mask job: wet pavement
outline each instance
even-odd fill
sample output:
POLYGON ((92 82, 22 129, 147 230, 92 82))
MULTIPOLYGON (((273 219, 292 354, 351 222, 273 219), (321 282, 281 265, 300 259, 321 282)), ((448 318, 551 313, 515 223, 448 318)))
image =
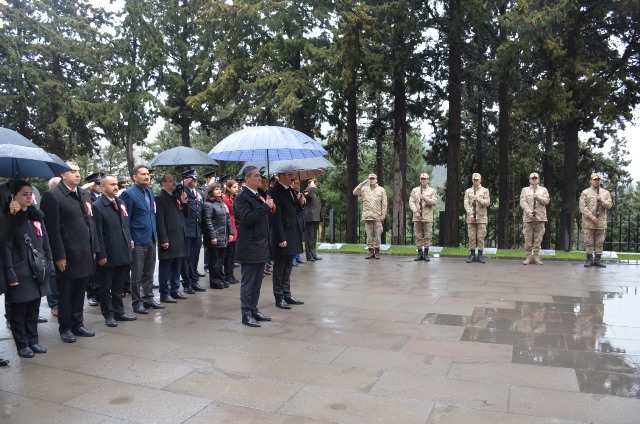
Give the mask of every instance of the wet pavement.
MULTIPOLYGON (((64 344, 58 339, 55 321, 43 300, 41 311, 51 322, 39 325, 40 341, 50 352, 31 359, 18 358, 8 328, 0 327, 0 356, 12 360, 9 366, 0 368, 0 423, 307 423, 324 422, 357 423, 516 423, 520 424, 573 423, 639 423, 640 411, 640 266, 611 264, 605 269, 584 268, 581 262, 546 261, 544 266, 522 266, 519 261, 491 259, 487 264, 465 264, 464 259, 438 258, 416 264, 411 257, 383 256, 381 260, 364 260, 364 255, 324 254, 324 260, 294 268, 292 280, 294 294, 306 302, 286 312, 273 305, 270 276, 265 278, 259 309, 274 319, 257 329, 241 326, 237 285, 224 290, 208 290, 131 322, 120 322, 117 328, 106 328, 97 307, 85 307, 86 326, 97 331, 96 338, 80 338, 75 344, 64 344)), ((124 305, 131 315, 129 297, 124 305)))

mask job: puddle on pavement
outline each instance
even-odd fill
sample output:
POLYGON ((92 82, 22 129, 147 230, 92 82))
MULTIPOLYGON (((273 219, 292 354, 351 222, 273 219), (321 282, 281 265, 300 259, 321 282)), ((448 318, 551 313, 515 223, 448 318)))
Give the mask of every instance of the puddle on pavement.
POLYGON ((465 327, 460 341, 513 345, 512 363, 516 363, 576 369, 580 392, 640 398, 640 290, 636 287, 621 287, 620 292, 605 292, 593 291, 586 297, 553 296, 553 302, 548 303, 528 302, 516 302, 515 309, 477 307, 471 316, 444 314, 427 314, 422 323, 465 327))

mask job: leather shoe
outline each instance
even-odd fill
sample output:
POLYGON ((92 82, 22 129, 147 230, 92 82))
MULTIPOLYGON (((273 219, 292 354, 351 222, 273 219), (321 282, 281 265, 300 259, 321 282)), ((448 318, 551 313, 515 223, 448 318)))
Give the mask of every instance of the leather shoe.
POLYGON ((291 309, 291 306, 283 299, 277 299, 275 303, 275 306, 281 309, 291 309))
POLYGON ((311 257, 312 258, 307 258, 307 262, 314 262, 315 260, 315 259, 311 257))
POLYGON ((260 312, 259 311, 257 312, 252 314, 253 318, 255 318, 256 321, 271 321, 271 317, 264 315, 260 312))
POLYGON ((206 275, 206 274, 198 272, 197 271, 197 276, 200 277, 205 277, 206 275))
POLYGON ((88 305, 91 306, 97 306, 98 304, 98 300, 95 298, 88 298, 88 305))
POLYGON ((114 317, 108 317, 106 318, 105 319, 105 325, 109 327, 117 327, 117 323, 114 317))
POLYGON ((187 296, 185 296, 182 294, 178 292, 174 293, 170 296, 173 297, 175 299, 180 299, 185 300, 183 299, 188 299, 187 296))
POLYGON ((61 333, 60 334, 61 340, 66 343, 72 343, 76 342, 76 338, 71 331, 72 330, 66 330, 61 333))
POLYGON ((149 310, 145 308, 145 307, 141 305, 138 305, 133 307, 133 311, 138 314, 149 314, 149 310))
POLYGON ((130 316, 125 313, 124 313, 120 315, 115 315, 114 317, 116 321, 134 321, 138 319, 135 317, 130 316))
POLYGON ((8 365, 10 361, 7 359, 0 358, 0 366, 6 366, 8 365))
MULTIPOLYGON (((160 301, 164 303, 177 303, 177 300, 175 299, 171 296, 165 296, 160 298, 160 301)), ((145 306, 149 307, 146 305, 145 305, 145 306)))
POLYGON ((249 315, 250 316, 243 316, 242 321, 243 324, 250 327, 261 327, 261 326, 256 320, 253 316, 249 315))
POLYGON ((312 258, 316 261, 321 260, 324 258, 320 257, 319 257, 312 258))
POLYGON ((42 354, 47 353, 47 349, 44 347, 38 344, 34 344, 30 346, 30 347, 33 352, 34 353, 38 354, 42 354))
POLYGON ((151 301, 143 303, 144 307, 148 309, 165 309, 165 306, 158 303, 154 300, 151 300, 151 301))
POLYGON ((86 328, 83 326, 79 326, 77 327, 72 329, 72 333, 76 336, 85 337, 91 337, 95 336, 95 332, 86 328))
POLYGON ((40 323, 45 323, 49 321, 44 317, 40 316, 38 316, 38 317, 37 322, 40 323))
POLYGON ((194 285, 193 283, 191 287, 194 291, 198 292, 202 292, 206 291, 206 288, 203 287, 196 283, 194 285))
POLYGON ((304 304, 304 301, 296 299, 296 298, 292 296, 287 296, 289 297, 285 297, 284 300, 287 304, 294 305, 299 305, 304 304))
POLYGON ((34 357, 34 353, 32 349, 28 347, 20 349, 18 349, 18 354, 20 357, 27 358, 32 358, 34 357))
POLYGON ((195 294, 196 292, 193 288, 189 287, 186 287, 183 289, 184 293, 189 294, 195 294))

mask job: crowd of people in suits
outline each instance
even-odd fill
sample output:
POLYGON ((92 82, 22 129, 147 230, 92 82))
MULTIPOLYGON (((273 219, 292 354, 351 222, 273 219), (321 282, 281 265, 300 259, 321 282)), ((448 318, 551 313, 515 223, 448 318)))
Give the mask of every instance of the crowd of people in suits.
MULTIPOLYGON (((201 250, 204 245, 205 267, 211 289, 224 289, 239 283, 242 323, 251 327, 261 327, 260 322, 272 320, 257 309, 262 280, 265 275, 273 274, 273 290, 276 306, 285 310, 305 303, 291 293, 291 276, 295 255, 302 253, 305 239, 307 262, 321 260, 315 249, 321 207, 315 180, 308 180, 305 192, 300 192, 300 182, 292 172, 274 175, 270 183, 267 175, 254 167, 246 167, 238 181, 225 177, 217 178, 214 172, 205 174, 206 184, 200 188, 195 170, 183 171, 180 183, 173 174, 160 175, 160 192, 152 191, 152 170, 143 165, 135 166, 131 173, 132 183, 118 180, 116 176, 97 173, 87 176, 85 185, 81 186, 81 173, 77 164, 68 161, 69 171, 49 181, 49 189, 41 195, 28 178, 8 180, 0 185, 0 294, 4 293, 7 324, 10 328, 20 357, 29 358, 48 351, 39 344, 37 323, 48 321, 39 315, 41 298, 46 296, 53 316, 57 317, 61 341, 72 344, 79 337, 92 337, 96 333, 84 326, 85 294, 90 306, 99 306, 106 326, 115 327, 122 321, 136 321, 136 314, 149 314, 150 309, 160 309, 207 289, 198 283, 206 274, 198 271, 201 250), (124 298, 131 294, 132 315, 125 313, 124 298), (239 263, 241 269, 240 281, 236 278, 234 270, 239 263), (37 260, 45 264, 41 275, 37 272, 37 260), (154 295, 153 288, 159 288, 159 302, 154 295), (154 286, 156 264, 158 285, 154 286)), ((0 358, 0 367, 10 361, 0 358)))

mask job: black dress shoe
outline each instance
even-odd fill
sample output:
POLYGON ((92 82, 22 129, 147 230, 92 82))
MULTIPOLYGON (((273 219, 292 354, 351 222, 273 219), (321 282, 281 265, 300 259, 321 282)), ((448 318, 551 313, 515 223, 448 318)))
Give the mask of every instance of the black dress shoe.
MULTIPOLYGON (((160 298, 160 301, 164 303, 177 303, 177 300, 175 299, 171 296, 164 296, 160 298)), ((148 307, 146 304, 144 305, 148 307)))
POLYGON ((321 257, 314 257, 313 259, 316 261, 324 259, 321 257))
POLYGON ((79 326, 72 329, 72 333, 76 336, 85 337, 91 337, 95 336, 95 332, 86 328, 83 326, 79 326))
POLYGON ((145 307, 141 305, 136 305, 138 306, 133 307, 133 311, 138 314, 149 314, 149 310, 145 308, 145 307))
POLYGON ((0 366, 6 366, 8 365, 10 361, 7 359, 0 358, 0 366))
POLYGON ((206 275, 206 274, 198 272, 197 275, 199 277, 205 277, 206 275))
POLYGON ((40 316, 38 316, 38 317, 37 322, 40 323, 45 323, 49 321, 44 317, 40 316))
POLYGON ((293 266, 298 267, 300 266, 300 263, 296 262, 295 263, 294 261, 293 266))
POLYGON ((20 357, 27 358, 32 358, 34 357, 34 353, 32 349, 28 347, 20 349, 18 349, 18 354, 20 357))
POLYGON ((249 315, 250 316, 243 316, 242 321, 243 324, 250 327, 259 327, 261 326, 256 320, 253 316, 249 315))
POLYGON ((196 283, 191 285, 192 289, 197 292, 202 292, 206 291, 206 288, 203 287, 196 283))
POLYGON ((171 294, 171 298, 172 297, 175 299, 180 299, 185 300, 183 299, 188 299, 188 297, 178 292, 171 294))
POLYGON ((256 321, 271 321, 271 317, 264 315, 260 312, 259 311, 257 312, 252 314, 256 321))
POLYGON ((148 309, 165 309, 165 306, 158 303, 154 300, 151 300, 151 301, 143 303, 144 307, 148 309))
POLYGON ((306 258, 307 262, 313 262, 316 260, 313 258, 307 258, 307 260, 306 258))
POLYGON ((183 289, 184 293, 189 294, 195 294, 196 292, 193 288, 189 287, 187 287, 183 289))
POLYGON ((114 317, 108 317, 106 318, 105 319, 105 325, 109 327, 117 327, 117 323, 114 317))
POLYGON ((88 305, 91 306, 97 306, 98 304, 98 300, 95 298, 88 298, 88 305))
POLYGON ((47 349, 44 347, 38 344, 34 344, 30 346, 30 347, 33 352, 34 353, 38 354, 42 354, 47 353, 47 349))
POLYGON ((291 309, 291 306, 283 299, 277 299, 275 303, 275 306, 281 309, 291 309))
POLYGON ((287 304, 294 305, 299 305, 304 304, 304 301, 296 299, 296 298, 292 296, 287 296, 289 297, 285 297, 284 300, 287 304))
POLYGON ((114 315, 114 319, 117 321, 134 321, 138 319, 135 317, 130 316, 125 313, 123 313, 119 315, 114 315))
POLYGON ((62 332, 61 331, 60 336, 62 341, 66 343, 72 343, 76 342, 76 338, 71 331, 72 330, 66 330, 62 332))

